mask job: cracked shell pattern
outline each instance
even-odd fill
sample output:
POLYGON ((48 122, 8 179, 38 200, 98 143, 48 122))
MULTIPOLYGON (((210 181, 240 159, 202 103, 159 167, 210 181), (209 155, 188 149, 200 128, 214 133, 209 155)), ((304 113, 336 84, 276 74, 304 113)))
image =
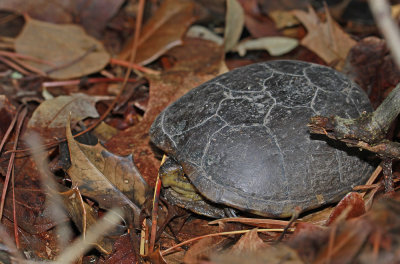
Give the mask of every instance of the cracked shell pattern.
POLYGON ((349 118, 356 118, 364 111, 371 112, 372 108, 366 95, 361 89, 342 74, 328 67, 299 61, 273 61, 254 64, 236 69, 215 78, 195 88, 165 109, 153 123, 150 132, 153 143, 181 164, 187 176, 201 194, 213 202, 222 203, 235 208, 265 216, 280 217, 289 216, 297 205, 305 211, 338 200, 354 186, 365 183, 372 169, 371 165, 360 158, 360 152, 356 149, 349 149, 316 135, 310 135, 307 125, 312 115, 336 115, 349 118))

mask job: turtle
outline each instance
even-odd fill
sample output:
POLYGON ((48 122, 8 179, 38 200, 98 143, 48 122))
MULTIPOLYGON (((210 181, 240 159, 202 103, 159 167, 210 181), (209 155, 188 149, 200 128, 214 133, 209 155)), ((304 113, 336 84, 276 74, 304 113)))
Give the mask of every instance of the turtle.
POLYGON ((335 115, 345 118, 354 118, 373 110, 366 93, 362 89, 343 74, 329 67, 302 61, 290 60, 275 60, 252 64, 234 69, 196 87, 171 104, 157 116, 149 131, 151 142, 168 156, 167 162, 162 165, 159 172, 167 199, 198 213, 213 217, 224 217, 224 208, 231 208, 244 212, 266 217, 284 218, 292 215, 294 208, 301 208, 302 213, 338 201, 355 186, 365 183, 374 166, 366 152, 328 139, 320 135, 309 134, 307 125, 313 115, 335 115))

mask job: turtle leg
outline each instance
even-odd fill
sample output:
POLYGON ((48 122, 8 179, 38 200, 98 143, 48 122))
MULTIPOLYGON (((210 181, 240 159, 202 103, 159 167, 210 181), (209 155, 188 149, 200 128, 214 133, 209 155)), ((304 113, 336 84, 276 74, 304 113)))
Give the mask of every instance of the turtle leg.
POLYGON ((229 218, 238 217, 236 213, 236 210, 232 208, 228 207, 227 207, 223 209, 226 216, 227 217, 229 218))

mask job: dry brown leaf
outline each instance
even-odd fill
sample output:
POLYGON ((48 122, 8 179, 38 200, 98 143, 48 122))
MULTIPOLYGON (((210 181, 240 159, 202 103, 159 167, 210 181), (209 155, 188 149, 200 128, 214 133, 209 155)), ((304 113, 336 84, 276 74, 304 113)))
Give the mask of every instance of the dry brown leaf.
POLYGON ((61 25, 53 24, 32 19, 27 19, 26 23, 22 31, 15 41, 15 48, 17 52, 25 55, 29 55, 51 63, 52 65, 39 63, 31 61, 24 62, 43 71, 48 73, 51 78, 60 79, 74 78, 84 76, 101 70, 109 63, 110 56, 106 51, 101 42, 86 34, 84 30, 79 26, 70 24, 61 25))
POLYGON ((242 236, 238 242, 231 248, 231 253, 234 254, 250 254, 255 252, 264 248, 266 248, 266 244, 262 241, 258 235, 257 229, 253 229, 249 232, 248 232, 242 236))
POLYGON ((116 207, 124 207, 131 210, 129 213, 133 214, 135 220, 138 221, 140 211, 139 207, 130 200, 106 178, 86 156, 72 136, 69 122, 67 122, 66 129, 66 134, 70 155, 71 165, 67 172, 71 179, 73 184, 74 185, 78 186, 82 194, 99 203, 100 208, 110 209, 116 207))
POLYGON ((96 101, 112 99, 112 97, 102 96, 91 96, 80 93, 79 93, 68 96, 59 96, 53 99, 47 100, 42 103, 37 107, 28 123, 28 129, 31 129, 37 132, 47 141, 54 141, 54 138, 60 138, 65 136, 65 123, 70 113, 71 113, 71 121, 73 125, 82 120, 89 117, 93 118, 100 117, 95 107, 96 101))
POLYGON ((115 0, 111 1, 107 0, 99 0, 87 2, 86 0, 52 0, 54 1, 42 0, 29 1, 23 0, 2 0, 0 3, 0 9, 12 10, 17 13, 23 14, 27 14, 31 17, 40 20, 55 23, 72 23, 79 21, 88 33, 96 36, 100 36, 100 34, 105 27, 110 18, 116 13, 124 1, 122 0, 115 0))
POLYGON ((279 264, 283 263, 288 264, 305 264, 302 260, 298 255, 296 251, 287 246, 280 244, 281 245, 268 247, 257 251, 250 254, 238 254, 226 253, 212 257, 212 263, 219 264, 261 264, 265 263, 272 264, 279 264))
POLYGON ((195 264, 201 262, 202 260, 206 260, 209 259, 210 255, 214 254, 227 242, 227 238, 223 236, 220 236, 216 237, 207 237, 202 239, 196 243, 192 246, 190 248, 186 253, 183 259, 184 263, 191 264, 195 264))
POLYGON ((82 144, 78 142, 76 142, 80 149, 86 156, 91 163, 120 191, 138 206, 142 205, 147 197, 149 190, 147 183, 143 179, 140 173, 133 162, 132 155, 124 156, 118 156, 110 152, 99 143, 94 146, 82 144))
POLYGON ((335 63, 337 69, 341 69, 346 59, 348 53, 353 46, 356 45, 356 41, 343 31, 337 23, 331 17, 327 8, 325 8, 326 16, 326 22, 321 21, 312 7, 309 7, 308 12, 297 10, 292 11, 306 28, 308 32, 306 36, 302 39, 300 43, 315 53, 324 60, 327 64, 331 64, 335 63))
MULTIPOLYGON (((198 19, 199 11, 199 7, 192 0, 166 0, 153 15, 151 19, 147 22, 143 28, 136 55, 135 62, 141 64, 147 64, 153 61, 170 49, 175 46, 182 44, 182 38, 187 29, 192 23, 198 19)), ((128 60, 133 43, 133 37, 127 43, 125 47, 119 56, 122 59, 128 60)))

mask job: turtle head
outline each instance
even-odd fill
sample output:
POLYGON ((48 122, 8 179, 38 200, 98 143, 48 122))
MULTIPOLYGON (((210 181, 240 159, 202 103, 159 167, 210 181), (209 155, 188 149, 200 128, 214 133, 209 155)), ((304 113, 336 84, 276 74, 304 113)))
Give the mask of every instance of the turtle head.
POLYGON ((169 187, 174 190, 177 195, 178 195, 180 199, 189 200, 200 200, 202 199, 195 188, 184 174, 182 167, 172 158, 168 157, 165 161, 161 166, 159 170, 159 175, 161 179, 164 189, 169 187))

